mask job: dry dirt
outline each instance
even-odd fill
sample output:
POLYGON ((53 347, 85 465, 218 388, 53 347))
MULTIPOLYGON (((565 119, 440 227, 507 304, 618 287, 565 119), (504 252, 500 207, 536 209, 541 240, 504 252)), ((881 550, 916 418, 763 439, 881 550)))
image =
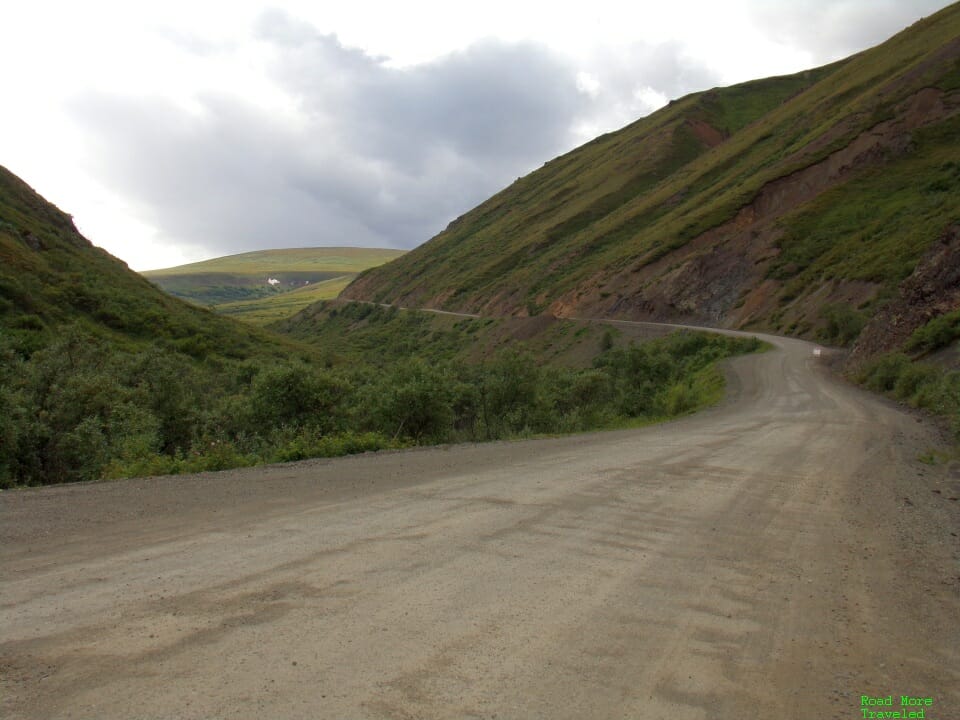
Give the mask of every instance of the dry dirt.
POLYGON ((960 718, 960 565, 958 481, 948 464, 924 465, 916 456, 939 442, 933 427, 831 376, 800 341, 776 340, 781 349, 730 363, 728 401, 711 411, 658 427, 551 439, 390 453, 211 474, 0 493, 0 715, 4 718, 630 718, 683 720, 709 718, 861 718, 860 695, 932 697, 926 718, 960 718))

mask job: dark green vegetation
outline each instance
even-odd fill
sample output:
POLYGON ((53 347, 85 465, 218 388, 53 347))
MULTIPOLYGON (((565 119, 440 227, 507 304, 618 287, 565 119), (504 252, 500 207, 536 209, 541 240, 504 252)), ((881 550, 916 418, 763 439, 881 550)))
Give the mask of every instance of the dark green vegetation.
POLYGON ((303 433, 308 422, 311 432, 310 455, 335 455, 393 445, 387 438, 351 433, 346 428, 338 406, 346 390, 342 380, 299 360, 250 359, 241 361, 210 357, 203 362, 154 346, 129 353, 71 327, 50 345, 26 358, 6 349, 0 357, 0 486, 92 480, 103 478, 219 469, 303 456, 303 433))
MULTIPOLYGON (((57 340, 26 358, 7 348, 0 357, 0 486, 50 483, 224 468, 438 442, 493 439, 619 426, 633 421, 649 422, 686 413, 718 400, 724 383, 712 363, 721 358, 759 348, 758 342, 681 332, 640 346, 606 349, 589 369, 541 367, 531 354, 512 347, 476 364, 425 358, 412 354, 383 361, 379 366, 353 362, 326 366, 297 360, 284 361, 208 359, 201 363, 179 353, 151 346, 135 352, 119 351, 106 342, 69 327, 57 340)), ((449 354, 441 345, 432 358, 449 354)))
POLYGON ((342 297, 487 314, 535 314, 546 310, 567 316, 655 319, 771 330, 850 343, 858 337, 828 306, 851 303, 868 316, 891 299, 931 245, 958 218, 960 185, 960 5, 953 5, 903 31, 882 45, 825 68, 692 94, 618 131, 600 137, 525 176, 455 221, 441 234, 397 261, 363 273, 342 297))
POLYGON ((49 344, 66 324, 76 324, 80 330, 129 351, 152 345, 201 360, 211 356, 235 358, 282 356, 302 350, 283 338, 219 317, 210 311, 183 303, 163 293, 111 255, 93 245, 76 231, 72 218, 44 200, 18 178, 0 166, 0 327, 6 347, 25 357, 49 344))
MULTIPOLYGON (((625 317, 768 329, 854 347, 864 384, 955 419, 959 408, 955 349, 958 335, 956 279, 937 268, 956 262, 960 180, 960 5, 954 5, 871 50, 825 68, 697 93, 546 164, 458 219, 432 241, 386 265, 362 272, 344 292, 355 304, 315 304, 264 329, 248 327, 167 296, 78 235, 69 219, 4 170, 0 179, 0 483, 42 483, 223 467, 451 440, 478 440, 616 426, 681 415, 718 397, 723 383, 711 363, 732 353, 756 349, 756 344, 684 333, 632 347, 603 326, 552 317, 625 317), (494 318, 478 320, 383 309, 368 302, 477 312, 494 318), (898 348, 876 341, 896 328, 898 348)), ((267 277, 285 278, 249 254, 176 269, 181 291, 213 303, 245 295, 245 275, 263 292, 267 277)), ((350 275, 361 269, 304 267, 285 259, 292 280, 350 275)), ((228 308, 267 322, 280 315, 278 308, 257 303, 228 308)))
POLYGON ((680 415, 719 398, 723 383, 712 363, 721 357, 754 349, 758 344, 684 333, 637 347, 620 347, 597 326, 566 324, 552 328, 522 328, 532 339, 525 348, 501 321, 465 319, 394 310, 356 303, 306 313, 287 323, 289 335, 302 335, 310 344, 236 322, 168 296, 79 235, 70 219, 5 170, 0 175, 0 433, 0 487, 206 470, 454 440, 481 440, 605 427, 680 415), (590 344, 576 367, 542 364, 551 354, 539 351, 554 341, 560 350, 590 344), (594 367, 581 366, 599 354, 594 367))
POLYGON ((960 338, 960 309, 934 318, 914 332, 906 343, 906 350, 923 355, 949 347, 960 338))
POLYGON ((859 370, 855 379, 871 389, 942 417, 948 421, 956 439, 960 441, 960 365, 955 346, 960 336, 960 309, 934 318, 916 330, 905 343, 903 351, 884 353, 874 357, 859 370))
POLYGON ((291 315, 317 300, 333 297, 361 271, 391 261, 405 253, 399 250, 356 248, 297 248, 248 252, 165 269, 146 271, 143 275, 172 295, 199 304, 214 307, 219 311, 261 324, 291 315), (298 295, 287 299, 284 294, 296 291, 298 295), (322 290, 311 287, 322 283, 322 290))
POLYGON ((566 317, 613 317, 768 330, 853 349, 853 375, 873 388, 949 417, 960 428, 955 368, 960 367, 960 294, 950 268, 960 262, 956 241, 960 202, 960 4, 954 4, 906 29, 882 45, 821 69, 692 94, 618 131, 596 139, 528 174, 449 225, 442 233, 398 261, 363 273, 340 297, 487 314, 535 315, 546 311, 566 317))
POLYGON ((960 371, 947 369, 922 362, 917 362, 907 354, 892 353, 878 356, 862 370, 857 379, 868 388, 882 393, 915 407, 930 412, 947 420, 956 440, 960 440, 960 371))
POLYGON ((404 310, 367 303, 336 300, 316 304, 295 316, 268 326, 286 336, 313 346, 329 365, 364 363, 380 367, 416 357, 432 362, 481 363, 499 352, 520 347, 540 365, 573 368, 591 367, 599 352, 625 347, 631 343, 641 344, 670 335, 670 328, 651 326, 616 326, 601 322, 562 319, 549 316, 472 318, 432 312, 404 310))
POLYGON ((352 277, 338 277, 333 279, 314 283, 285 292, 276 292, 263 298, 218 304, 213 309, 219 314, 226 315, 258 325, 264 325, 289 318, 318 301, 336 298, 352 279, 352 277))

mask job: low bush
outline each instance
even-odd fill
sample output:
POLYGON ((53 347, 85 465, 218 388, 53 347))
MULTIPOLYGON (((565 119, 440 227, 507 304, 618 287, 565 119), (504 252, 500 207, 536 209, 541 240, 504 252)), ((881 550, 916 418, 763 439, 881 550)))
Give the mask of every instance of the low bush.
POLYGON ((932 319, 913 333, 906 344, 906 349, 913 352, 928 353, 944 348, 960 338, 960 309, 932 319))
POLYGON ((824 307, 821 311, 821 316, 825 321, 825 326, 821 328, 817 335, 819 340, 826 344, 833 344, 845 347, 853 343, 860 334, 866 322, 866 316, 845 304, 831 304, 824 307))
POLYGON ((960 440, 960 372, 946 370, 910 360, 907 356, 899 353, 893 353, 876 358, 863 370, 857 379, 869 388, 881 392, 916 407, 938 414, 949 421, 958 440, 960 440))
POLYGON ((682 332, 638 346, 607 347, 592 369, 540 367, 530 353, 510 348, 476 365, 404 356, 380 366, 359 363, 337 369, 300 361, 202 359, 157 345, 136 351, 118 350, 74 327, 62 331, 56 341, 26 358, 9 347, 0 349, 0 486, 28 485, 210 470, 444 442, 520 437, 595 429, 684 414, 718 399, 723 381, 712 365, 718 358, 759 348, 759 342, 682 332))

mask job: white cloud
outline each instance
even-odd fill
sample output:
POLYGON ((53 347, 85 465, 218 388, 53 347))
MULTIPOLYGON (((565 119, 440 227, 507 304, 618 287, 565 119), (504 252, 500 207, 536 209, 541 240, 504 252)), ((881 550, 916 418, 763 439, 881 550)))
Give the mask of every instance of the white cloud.
POLYGON ((768 0, 748 0, 748 11, 761 30, 774 41, 807 53, 819 64, 826 64, 882 42, 922 17, 930 15, 948 5, 944 0, 842 0, 792 0, 788 3, 772 2, 768 0))
POLYGON ((618 127, 687 92, 825 63, 875 43, 946 4, 945 0, 757 0, 646 2, 595 1, 585 5, 495 0, 470 5, 434 1, 317 3, 307 0, 280 0, 283 10, 265 10, 260 0, 235 0, 229 3, 176 0, 147 4, 113 0, 33 0, 0 9, 0 64, 0 95, 7 101, 0 117, 0 161, 70 213, 90 238, 140 269, 265 246, 341 243, 410 246, 423 241, 457 215, 529 169, 592 136, 618 127))
POLYGON ((86 158, 92 173, 120 185, 148 223, 158 225, 181 247, 199 246, 218 255, 259 248, 313 245, 414 246, 440 229, 447 221, 483 199, 507 178, 525 171, 569 141, 570 122, 582 99, 566 66, 542 47, 488 41, 423 65, 397 69, 301 24, 273 14, 261 24, 261 36, 272 45, 275 86, 296 110, 295 122, 251 100, 231 94, 195 95, 196 108, 188 108, 160 97, 129 98, 101 92, 82 93, 70 104, 71 115, 85 131, 90 143, 86 158))

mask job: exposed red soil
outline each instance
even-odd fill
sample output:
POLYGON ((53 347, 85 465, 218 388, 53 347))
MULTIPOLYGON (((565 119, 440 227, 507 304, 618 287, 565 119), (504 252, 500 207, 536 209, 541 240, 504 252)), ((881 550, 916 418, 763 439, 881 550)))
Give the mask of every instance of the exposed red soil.
POLYGON ((559 298, 549 308, 557 316, 603 316, 656 321, 679 320, 723 327, 741 327, 775 313, 778 284, 765 278, 769 262, 778 254, 777 243, 782 231, 776 226, 780 218, 848 180, 861 169, 882 164, 909 148, 912 131, 960 112, 960 93, 945 94, 938 89, 926 88, 899 103, 895 118, 878 123, 823 159, 770 182, 729 221, 710 230, 654 262, 644 265, 642 259, 633 267, 612 276, 600 274, 559 298))

